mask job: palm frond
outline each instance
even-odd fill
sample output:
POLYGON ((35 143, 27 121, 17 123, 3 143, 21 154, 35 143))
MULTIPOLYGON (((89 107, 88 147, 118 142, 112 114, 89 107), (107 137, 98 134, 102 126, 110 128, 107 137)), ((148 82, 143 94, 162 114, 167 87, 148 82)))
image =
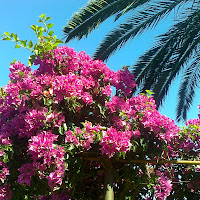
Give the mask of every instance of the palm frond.
POLYGON ((180 71, 180 70, 187 62, 190 58, 194 50, 199 42, 199 36, 198 38, 200 27, 199 22, 200 10, 193 10, 184 21, 177 23, 179 24, 174 25, 172 29, 167 32, 159 37, 161 39, 156 43, 158 44, 140 58, 133 71, 135 75, 137 83, 144 82, 142 86, 143 91, 147 89, 150 89, 154 91, 155 95, 154 97, 158 106, 161 105, 164 98, 167 94, 170 85, 172 81, 180 71))
POLYGON ((121 16, 130 11, 132 11, 132 13, 135 9, 136 8, 151 1, 152 0, 145 1, 147 0, 143 0, 137 1, 136 0, 134 1, 130 4, 124 9, 117 13, 115 17, 115 21, 117 21, 121 16))
MULTIPOLYGON (((76 38, 80 39, 84 36, 87 36, 90 32, 96 28, 105 20, 111 16, 125 9, 131 4, 137 2, 139 2, 139 0, 125 0, 127 1, 121 0, 91 0, 78 12, 75 13, 71 18, 67 24, 63 29, 64 35, 65 33, 66 42, 70 41, 71 39, 76 38)), ((144 3, 149 0, 143 0, 143 4, 144 3)), ((138 3, 139 6, 142 3, 138 3)))
POLYGON ((199 47, 197 52, 196 50, 195 57, 196 57, 192 63, 192 64, 188 66, 184 73, 182 78, 182 82, 179 89, 178 96, 178 103, 176 112, 177 114, 177 121, 184 120, 188 119, 187 118, 187 112, 189 109, 193 101, 195 94, 196 88, 200 87, 199 86, 200 80, 200 57, 199 50, 200 50, 199 47))
POLYGON ((134 13, 126 22, 121 24, 109 34, 108 34, 97 49, 93 57, 96 59, 105 60, 109 58, 109 56, 113 54, 116 50, 121 48, 127 41, 134 38, 135 36, 140 34, 149 28, 156 26, 159 21, 165 16, 178 5, 183 1, 181 0, 170 0, 166 2, 162 1, 152 2, 141 7, 139 11, 134 13))
POLYGON ((156 93, 155 97, 157 101, 157 104, 158 106, 163 103, 162 102, 167 93, 172 81, 178 74, 184 65, 190 60, 193 53, 200 41, 200 36, 196 37, 192 37, 188 39, 180 50, 179 53, 179 55, 177 55, 168 62, 170 62, 167 68, 165 69, 169 70, 166 72, 170 72, 168 77, 166 79, 166 75, 164 75, 166 73, 163 73, 165 80, 164 81, 163 76, 160 76, 159 79, 159 84, 157 84, 154 88, 155 93, 156 93))

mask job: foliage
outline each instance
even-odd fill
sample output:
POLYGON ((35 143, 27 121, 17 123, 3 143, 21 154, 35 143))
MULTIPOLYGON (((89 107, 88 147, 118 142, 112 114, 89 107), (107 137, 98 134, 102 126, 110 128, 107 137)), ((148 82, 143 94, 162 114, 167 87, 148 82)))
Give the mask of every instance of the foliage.
POLYGON ((157 111, 154 99, 150 96, 151 92, 147 91, 149 95, 141 94, 128 99, 127 97, 136 85, 133 76, 126 67, 116 72, 112 71, 101 61, 92 59, 82 51, 78 53, 67 46, 53 48, 47 51, 44 47, 33 62, 39 69, 33 70, 18 61, 10 65, 10 82, 1 90, 0 105, 0 183, 0 199, 38 199, 42 200, 51 199, 104 199, 107 187, 106 183, 109 173, 114 177, 110 185, 114 188, 116 199, 163 199, 167 198, 183 199, 183 195, 189 199, 199 194, 199 168, 194 166, 159 164, 159 161, 187 158, 197 159, 199 154, 199 120, 188 122, 188 128, 181 130, 175 125, 174 121, 162 115, 157 111), (111 87, 115 87, 117 92, 113 96, 111 87), (151 159, 158 163, 151 163, 151 159), (184 180, 191 181, 185 184, 184 180))
POLYGON ((2 40, 9 40, 15 42, 15 48, 20 48, 22 47, 30 51, 31 51, 32 55, 29 57, 29 61, 28 63, 30 67, 33 63, 33 62, 38 55, 42 56, 43 53, 47 53, 49 50, 56 49, 57 46, 61 43, 63 43, 63 41, 59 39, 58 40, 56 34, 55 36, 53 30, 50 31, 54 24, 50 23, 46 23, 51 19, 50 17, 46 17, 45 14, 41 14, 43 15, 39 16, 40 20, 39 18, 38 22, 43 24, 41 25, 43 26, 33 25, 30 27, 34 32, 38 40, 36 44, 34 45, 32 40, 21 40, 19 39, 17 34, 15 33, 3 32, 5 33, 1 36, 2 38, 2 40))
MULTIPOLYGON (((161 106, 165 98, 174 79, 180 72, 184 71, 181 82, 178 94, 177 117, 178 121, 187 119, 187 113, 192 103, 195 96, 196 89, 199 83, 199 39, 200 41, 199 32, 199 1, 193 0, 166 0, 168 1, 158 0, 154 1, 150 0, 91 0, 86 5, 73 15, 63 30, 66 36, 66 42, 76 38, 80 39, 88 34, 96 28, 108 18, 114 16, 115 21, 121 18, 123 21, 107 34, 96 50, 93 57, 95 59, 107 60, 116 50, 120 49, 129 41, 140 35, 145 31, 153 28, 162 20, 170 15, 174 14, 174 22, 168 31, 157 38, 155 45, 141 56, 133 67, 133 73, 136 78, 136 82, 142 91, 151 90, 155 93, 155 98, 157 106, 161 106)), ((133 87, 133 92, 136 90, 133 87)))

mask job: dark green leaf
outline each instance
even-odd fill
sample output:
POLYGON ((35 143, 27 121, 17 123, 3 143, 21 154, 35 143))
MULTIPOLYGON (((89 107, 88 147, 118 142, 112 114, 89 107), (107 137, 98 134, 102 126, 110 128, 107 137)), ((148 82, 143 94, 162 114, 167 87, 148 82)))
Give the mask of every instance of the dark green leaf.
POLYGON ((31 66, 32 66, 33 63, 36 57, 36 55, 31 55, 30 57, 29 55, 28 65, 31 66))
POLYGON ((28 46, 30 48, 34 47, 33 46, 33 43, 30 39, 28 46))
POLYGON ((15 41, 19 41, 19 39, 16 33, 15 35, 14 33, 13 37, 15 41))
POLYGON ((20 40, 21 45, 24 47, 26 47, 27 40, 20 40))
POLYGON ((39 19, 38 22, 43 22, 43 20, 41 19, 39 19))
POLYGON ((46 17, 45 20, 46 21, 50 20, 52 18, 50 17, 46 17))
POLYGON ((48 35, 51 36, 55 33, 54 32, 53 30, 49 32, 48 35))
POLYGON ((14 37, 14 33, 12 33, 11 32, 10 37, 14 37))
POLYGON ((11 40, 11 38, 9 37, 5 37, 1 40, 11 40))
POLYGON ((34 31, 36 31, 37 27, 36 25, 32 25, 30 28, 34 31))

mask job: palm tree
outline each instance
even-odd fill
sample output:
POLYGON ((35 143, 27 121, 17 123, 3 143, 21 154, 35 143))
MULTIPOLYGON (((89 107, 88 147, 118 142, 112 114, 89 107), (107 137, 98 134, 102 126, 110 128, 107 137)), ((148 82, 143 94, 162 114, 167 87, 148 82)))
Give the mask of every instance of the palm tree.
POLYGON ((108 59, 115 51, 119 49, 136 36, 141 34, 145 31, 156 26, 160 20, 167 16, 174 10, 177 15, 173 16, 175 22, 167 32, 159 36, 157 39, 156 45, 142 55, 134 66, 132 71, 136 77, 136 81, 142 91, 151 89, 155 94, 154 98, 155 98, 158 106, 162 105, 162 103, 169 90, 171 84, 175 77, 182 72, 183 72, 178 94, 177 115, 177 121, 186 120, 187 116, 187 112, 192 104, 196 89, 198 86, 200 78, 200 70, 199 66, 200 60, 200 0, 91 0, 78 12, 74 14, 67 24, 63 29, 67 42, 75 38, 81 39, 82 37, 86 37, 92 31, 100 25, 103 21, 112 16, 115 16, 115 22, 126 13, 127 17, 124 22, 120 24, 110 32, 100 44, 93 56, 94 59, 100 59, 104 61, 108 59))

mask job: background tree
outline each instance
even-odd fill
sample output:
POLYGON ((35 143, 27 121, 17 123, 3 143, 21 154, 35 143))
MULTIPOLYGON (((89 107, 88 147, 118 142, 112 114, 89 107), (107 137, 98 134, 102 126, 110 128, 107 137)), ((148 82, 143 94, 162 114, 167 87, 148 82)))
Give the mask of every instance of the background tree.
POLYGON ((194 96, 199 83, 199 77, 200 73, 199 68, 199 36, 200 32, 199 25, 199 17, 200 13, 199 6, 199 1, 193 0, 166 0, 168 1, 158 0, 154 1, 148 0, 106 0, 94 0, 88 2, 88 4, 73 15, 63 30, 65 34, 67 42, 75 38, 81 39, 82 37, 86 37, 89 33, 100 25, 104 21, 108 18, 114 15, 116 21, 127 13, 128 17, 119 25, 107 35, 96 50, 93 57, 95 59, 107 60, 114 52, 136 36, 141 34, 145 31, 156 26, 160 20, 167 16, 174 11, 178 15, 174 15, 175 25, 172 25, 169 31, 164 34, 159 36, 156 45, 139 58, 137 63, 133 67, 133 72, 136 77, 136 81, 142 92, 149 88, 155 93, 154 97, 158 106, 162 105, 163 101, 169 90, 171 84, 175 77, 183 70, 183 73, 178 93, 177 116, 177 121, 186 120, 188 111, 193 101, 194 96))

